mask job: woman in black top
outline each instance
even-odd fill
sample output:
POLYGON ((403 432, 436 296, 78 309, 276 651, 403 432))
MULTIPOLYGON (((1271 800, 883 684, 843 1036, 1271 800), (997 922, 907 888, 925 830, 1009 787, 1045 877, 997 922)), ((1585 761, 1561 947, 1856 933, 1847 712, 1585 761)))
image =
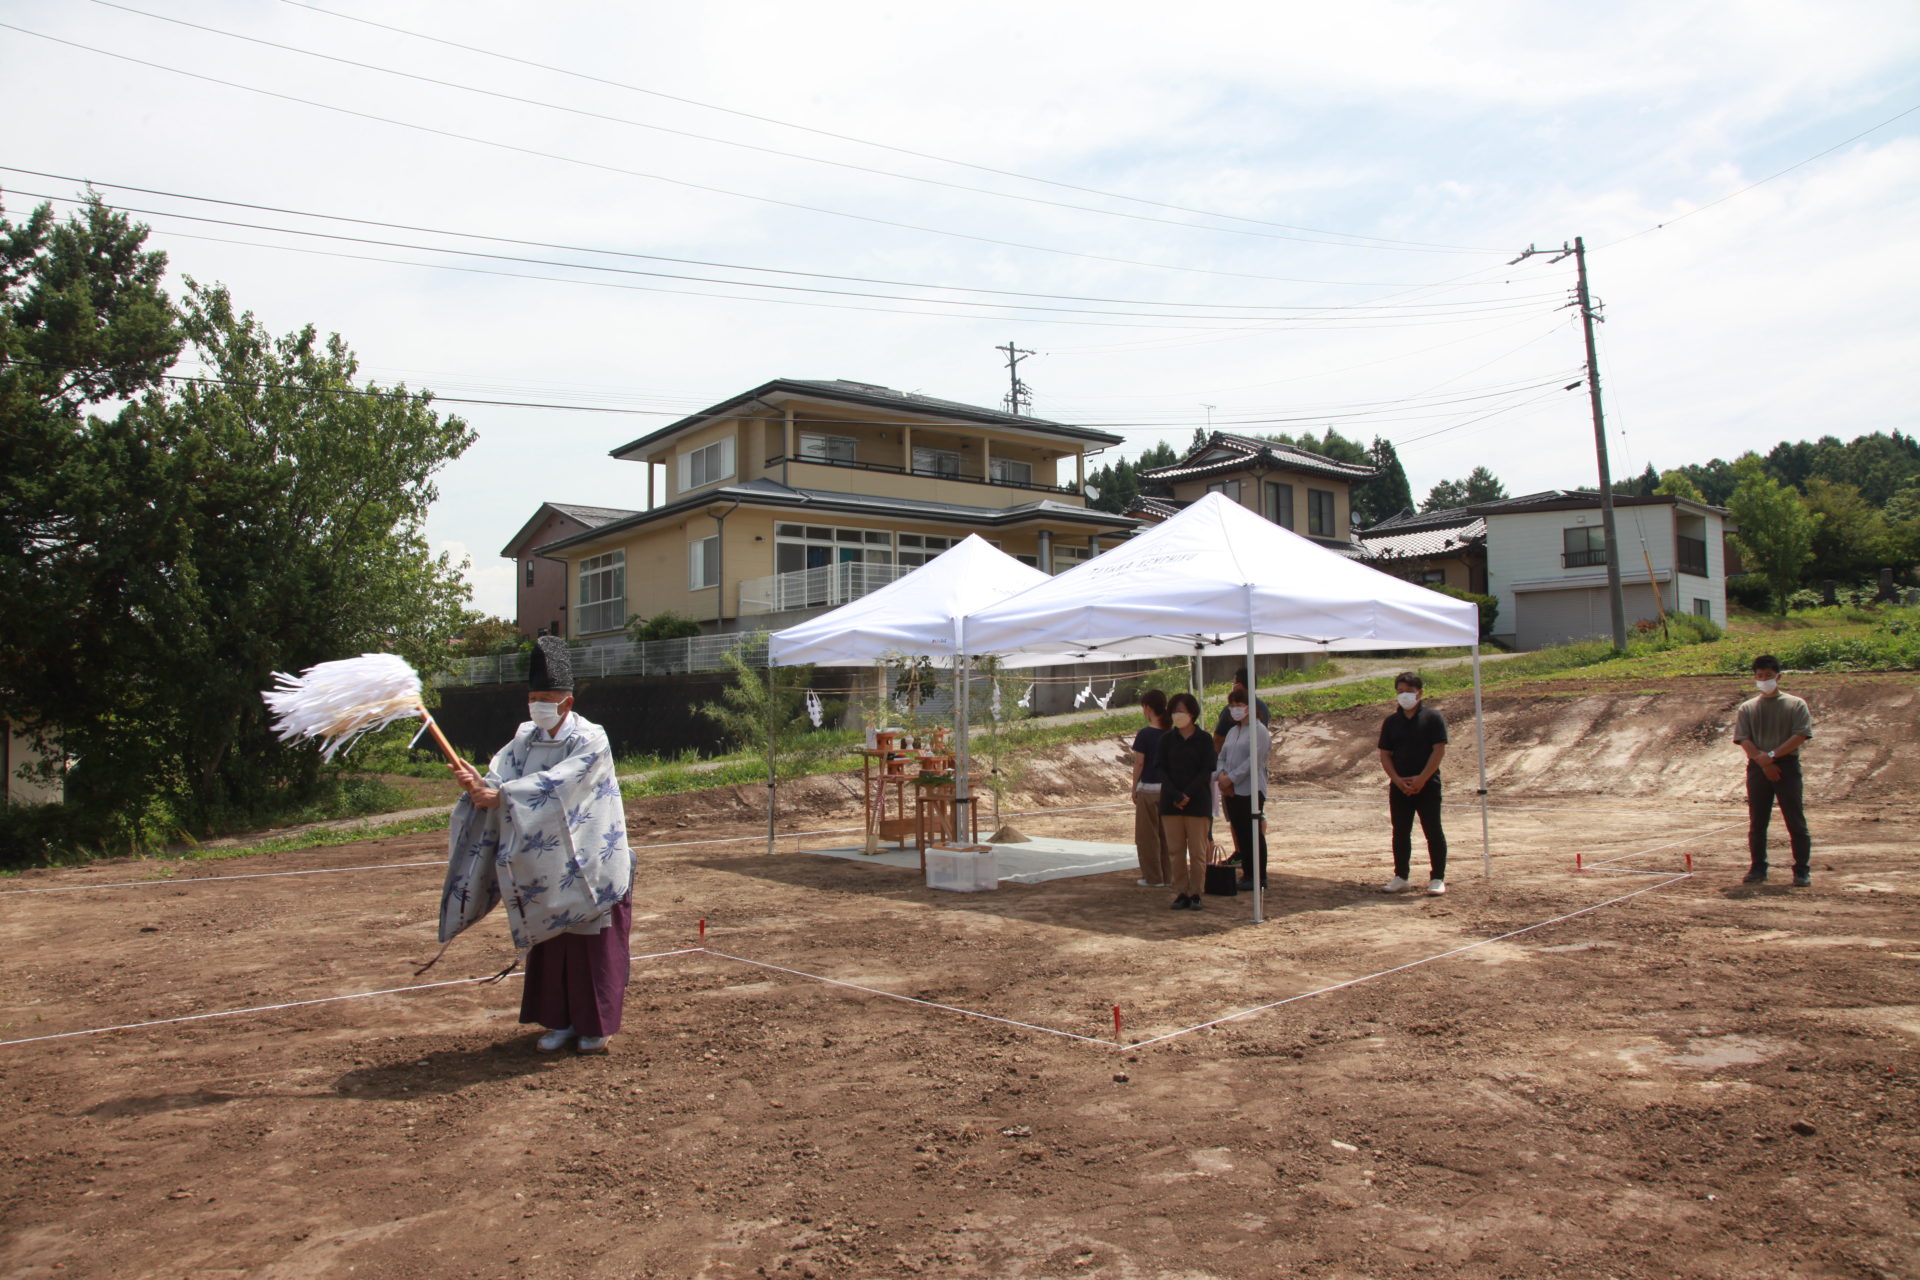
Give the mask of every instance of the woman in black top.
POLYGON ((1183 890, 1171 905, 1173 909, 1200 909, 1207 865, 1206 844, 1212 815, 1211 778, 1217 764, 1212 738, 1199 727, 1200 705, 1191 693, 1181 692, 1168 699, 1173 728, 1162 736, 1156 753, 1162 784, 1160 804, 1172 882, 1183 890))
POLYGON ((1161 782, 1158 767, 1158 742, 1169 727, 1166 695, 1158 689, 1147 689, 1142 695, 1140 703, 1146 722, 1133 739, 1130 751, 1133 767, 1133 796, 1135 807, 1135 834, 1140 873, 1137 883, 1143 887, 1166 887, 1169 881, 1168 858, 1164 829, 1159 808, 1161 782))

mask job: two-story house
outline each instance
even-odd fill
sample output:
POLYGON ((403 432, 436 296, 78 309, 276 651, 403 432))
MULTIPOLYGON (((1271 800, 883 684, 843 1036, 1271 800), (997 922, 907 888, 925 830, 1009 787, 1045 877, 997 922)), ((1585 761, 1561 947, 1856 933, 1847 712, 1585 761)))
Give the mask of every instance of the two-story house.
POLYGON ((570 599, 567 561, 539 553, 538 547, 636 515, 638 511, 557 503, 543 503, 502 550, 501 555, 515 562, 516 600, 514 618, 523 637, 531 638, 540 633, 567 636, 572 632, 567 622, 570 599))
POLYGON ((1373 468, 1344 463, 1296 447, 1215 431, 1185 458, 1172 465, 1140 472, 1141 482, 1162 491, 1161 496, 1142 495, 1130 505, 1126 514, 1148 521, 1163 520, 1209 492, 1218 492, 1278 525, 1337 551, 1351 552, 1351 487, 1375 476, 1373 468))
POLYGON ((860 382, 774 379, 610 451, 614 458, 644 465, 646 508, 557 538, 531 550, 567 562, 572 636, 616 639, 630 614, 649 618, 667 610, 693 618, 710 631, 780 626, 872 591, 975 533, 1019 559, 1052 573, 1076 564, 1136 527, 1139 522, 1086 507, 1086 457, 1122 441, 1111 433, 932 398, 860 382))
MULTIPOLYGON (((1606 569, 1606 542, 1597 492, 1547 491, 1478 505, 1465 510, 1485 521, 1486 592, 1498 600, 1495 638, 1518 649, 1532 649, 1576 639, 1609 636, 1611 628, 1606 569)), ((1691 612, 1726 625, 1725 509, 1667 496, 1614 497, 1618 557, 1627 625, 1654 619, 1662 613, 1691 612)))
POLYGON ((1372 568, 1424 585, 1444 586, 1477 594, 1488 594, 1487 521, 1476 509, 1455 508, 1419 513, 1406 510, 1354 535, 1362 560, 1372 568))

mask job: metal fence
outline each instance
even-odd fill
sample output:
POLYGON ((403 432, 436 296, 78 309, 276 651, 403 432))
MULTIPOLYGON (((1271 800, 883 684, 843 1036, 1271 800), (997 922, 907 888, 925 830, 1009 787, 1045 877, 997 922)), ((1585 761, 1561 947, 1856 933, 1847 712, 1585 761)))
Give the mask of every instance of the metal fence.
MULTIPOLYGON (((575 676, 584 679, 621 675, 667 675, 723 669, 723 654, 738 647, 749 666, 762 666, 766 661, 768 632, 757 631, 662 640, 586 646, 569 650, 575 676)), ((530 655, 518 652, 467 659, 433 680, 438 687, 522 682, 527 678, 530 655)))
POLYGON ((913 566, 848 561, 814 568, 742 580, 739 586, 739 612, 743 616, 809 608, 822 608, 844 604, 877 590, 912 572, 913 566))

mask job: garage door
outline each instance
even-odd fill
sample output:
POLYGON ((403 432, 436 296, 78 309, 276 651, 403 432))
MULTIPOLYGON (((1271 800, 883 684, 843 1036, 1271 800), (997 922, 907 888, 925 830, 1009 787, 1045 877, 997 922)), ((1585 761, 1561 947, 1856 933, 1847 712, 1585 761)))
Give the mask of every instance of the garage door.
MULTIPOLYGON (((1574 640, 1611 637, 1611 624, 1607 590, 1603 587, 1516 592, 1515 638, 1518 649, 1533 650, 1574 640)), ((1626 621, 1630 630, 1639 619, 1657 619, 1658 611, 1651 588, 1643 583, 1636 587, 1629 582, 1622 587, 1626 621)))

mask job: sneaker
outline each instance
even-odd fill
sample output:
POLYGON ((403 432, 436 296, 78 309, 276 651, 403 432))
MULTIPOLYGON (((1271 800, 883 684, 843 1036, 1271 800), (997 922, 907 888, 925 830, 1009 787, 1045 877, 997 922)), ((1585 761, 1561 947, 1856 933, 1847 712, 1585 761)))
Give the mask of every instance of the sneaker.
POLYGON ((577 1039, 577 1033, 570 1027, 548 1031, 535 1042, 537 1050, 544 1053, 552 1053, 565 1049, 577 1039))
POLYGON ((1202 897, 1198 895, 1194 895, 1189 898, 1188 909, 1196 911, 1204 909, 1204 902, 1202 897))
POLYGON ((1425 892, 1429 896, 1442 896, 1446 891, 1445 881, 1438 877, 1430 879, 1425 892))
POLYGON ((579 1038, 576 1047, 578 1053, 584 1055, 601 1055, 607 1053, 610 1036, 584 1036, 579 1038))
POLYGON ((1406 877, 1395 875, 1383 887, 1383 891, 1389 893, 1398 893, 1409 887, 1410 882, 1406 877))
POLYGON ((1191 901, 1188 895, 1183 894, 1178 896, 1170 905, 1170 909, 1177 910, 1184 910, 1188 909, 1191 901))
POLYGON ((1136 885, 1140 887, 1158 887, 1155 883, 1143 878, 1137 878, 1136 885))
POLYGON ((1793 874, 1792 884, 1797 887, 1808 887, 1811 883, 1810 870, 1796 869, 1793 874))
POLYGON ((1743 883, 1751 884, 1764 883, 1768 877, 1767 868, 1759 867, 1750 870, 1743 878, 1743 883))
POLYGON ((1250 892, 1254 886, 1253 880, 1249 878, 1241 878, 1236 881, 1236 889, 1240 892, 1250 892))

